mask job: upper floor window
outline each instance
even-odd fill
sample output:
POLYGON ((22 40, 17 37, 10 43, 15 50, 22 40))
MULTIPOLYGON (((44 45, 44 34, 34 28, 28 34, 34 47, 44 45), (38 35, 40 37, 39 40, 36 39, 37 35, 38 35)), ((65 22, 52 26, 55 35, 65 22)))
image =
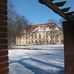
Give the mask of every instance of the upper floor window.
POLYGON ((37 38, 37 34, 35 34, 35 38, 37 38))
POLYGON ((39 38, 41 39, 41 34, 39 34, 39 38))

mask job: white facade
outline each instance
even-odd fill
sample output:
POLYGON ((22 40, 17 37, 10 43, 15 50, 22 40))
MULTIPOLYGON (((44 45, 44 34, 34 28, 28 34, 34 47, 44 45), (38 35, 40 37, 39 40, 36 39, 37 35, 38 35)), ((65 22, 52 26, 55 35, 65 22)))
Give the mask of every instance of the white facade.
POLYGON ((64 41, 63 37, 63 33, 62 29, 59 28, 53 24, 43 24, 41 25, 35 25, 27 26, 23 31, 23 32, 19 38, 17 35, 16 40, 16 45, 29 45, 42 44, 63 44, 63 39, 64 41))

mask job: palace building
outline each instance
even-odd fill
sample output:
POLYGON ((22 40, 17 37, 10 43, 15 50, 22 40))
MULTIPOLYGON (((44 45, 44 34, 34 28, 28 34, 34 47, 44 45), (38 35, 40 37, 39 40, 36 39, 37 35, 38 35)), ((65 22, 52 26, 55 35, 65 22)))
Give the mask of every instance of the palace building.
POLYGON ((23 30, 23 32, 22 30, 20 36, 17 35, 16 38, 16 45, 37 45, 41 44, 39 45, 46 44, 63 44, 64 43, 63 34, 63 29, 58 27, 57 25, 52 23, 47 23, 49 24, 44 24, 30 25, 26 26, 23 30))

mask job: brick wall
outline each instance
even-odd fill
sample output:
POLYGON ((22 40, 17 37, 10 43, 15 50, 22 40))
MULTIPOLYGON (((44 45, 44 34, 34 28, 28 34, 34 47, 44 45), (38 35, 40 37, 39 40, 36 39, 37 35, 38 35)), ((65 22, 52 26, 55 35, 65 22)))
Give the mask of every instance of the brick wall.
POLYGON ((7 48, 8 50, 7 42, 8 44, 7 35, 8 37, 7 32, 7 0, 0 0, 0 74, 8 74, 8 69, 9 71, 8 66, 8 51, 7 48))
POLYGON ((64 51, 65 55, 65 74, 74 74, 74 21, 69 21, 71 22, 66 22, 62 23, 64 24, 64 45, 65 53, 64 51))
MULTIPOLYGON (((0 74, 8 74, 9 69, 8 68, 8 55, 7 57, 8 53, 8 52, 7 48, 8 50, 7 42, 8 44, 7 35, 8 37, 7 30, 7 15, 6 17, 7 13, 7 0, 0 0, 0 74)), ((72 22, 66 22, 62 23, 64 24, 64 41, 65 55, 65 74, 74 74, 74 21, 70 21, 72 22)))

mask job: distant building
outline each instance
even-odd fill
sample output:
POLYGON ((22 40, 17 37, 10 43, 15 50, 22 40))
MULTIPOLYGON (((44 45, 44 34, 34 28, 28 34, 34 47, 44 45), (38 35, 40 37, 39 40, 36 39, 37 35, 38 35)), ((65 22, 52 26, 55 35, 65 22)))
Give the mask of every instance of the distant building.
POLYGON ((16 45, 33 45, 46 44, 63 44, 64 41, 63 36, 63 30, 54 24, 52 23, 48 23, 50 24, 44 24, 30 25, 26 26, 21 33, 20 36, 16 36, 16 45))

